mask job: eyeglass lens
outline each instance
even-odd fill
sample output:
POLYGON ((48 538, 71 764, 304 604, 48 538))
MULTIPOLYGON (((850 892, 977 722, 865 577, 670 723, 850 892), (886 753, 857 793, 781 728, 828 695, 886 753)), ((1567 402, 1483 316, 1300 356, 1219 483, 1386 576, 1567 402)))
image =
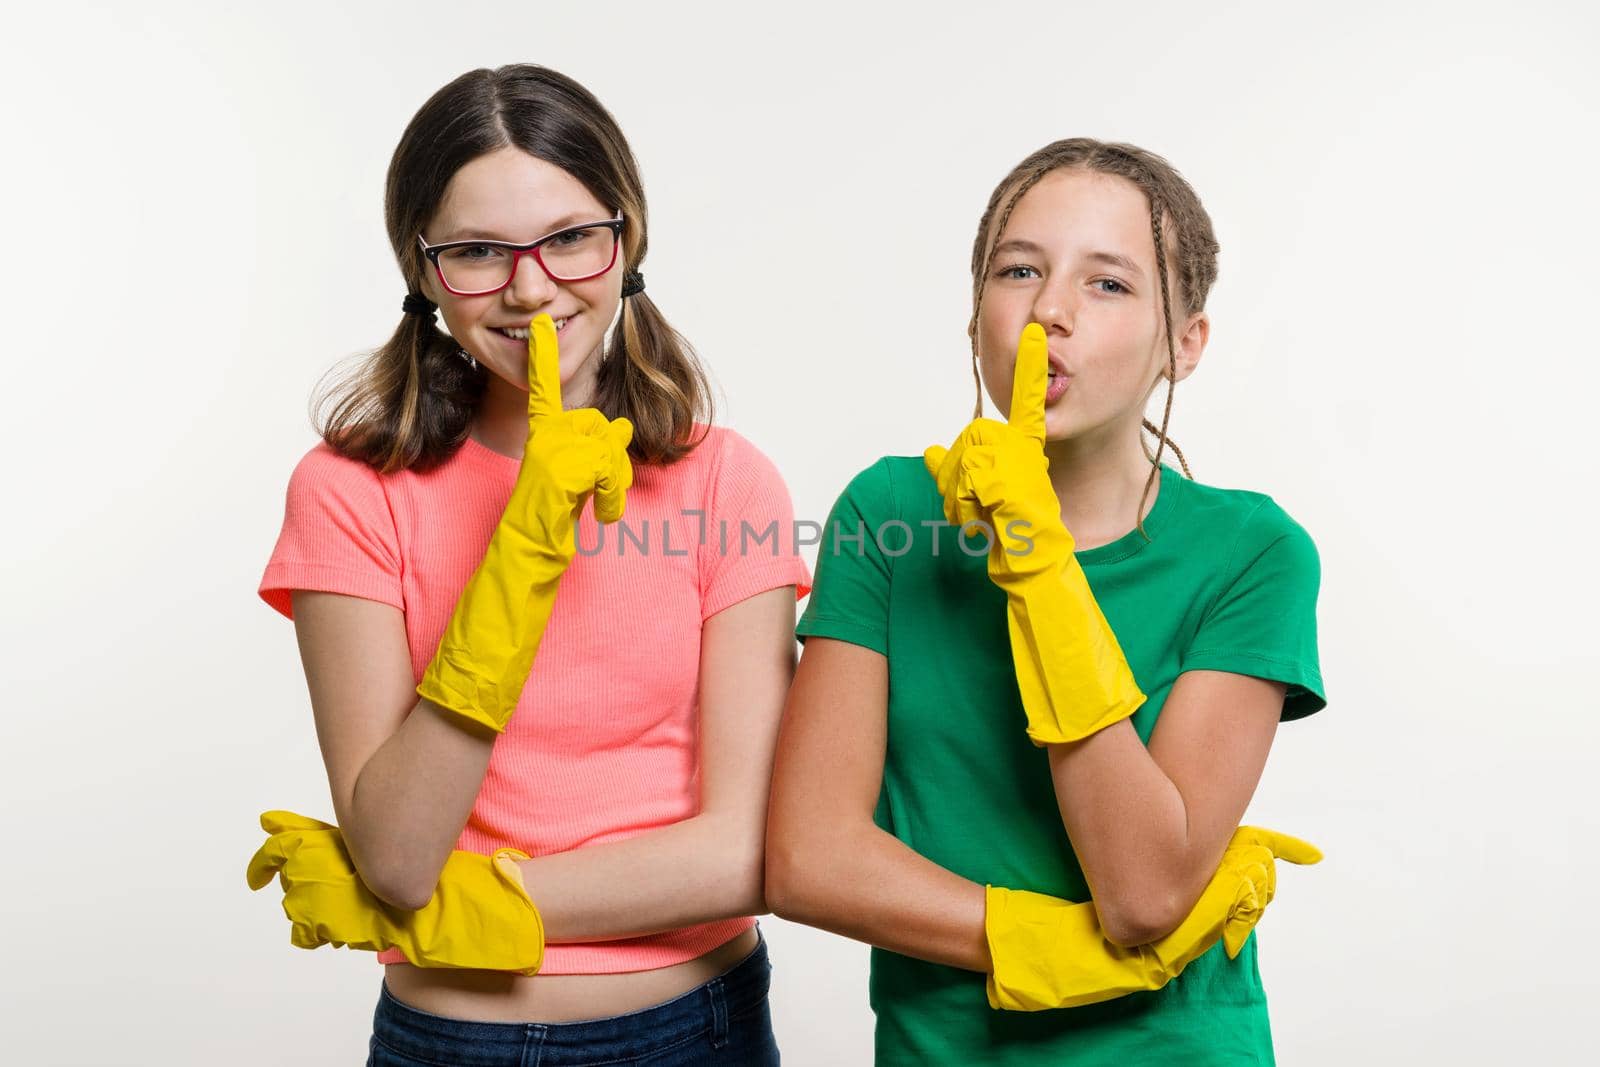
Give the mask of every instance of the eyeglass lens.
MULTIPOLYGON (((616 234, 610 226, 598 225, 565 231, 556 235, 534 251, 533 256, 539 259, 550 276, 558 281, 579 280, 603 273, 612 263, 615 252, 616 234)), ((512 251, 493 245, 463 245, 445 250, 438 255, 438 265, 450 289, 465 293, 486 292, 501 288, 509 281, 517 256, 512 251)))

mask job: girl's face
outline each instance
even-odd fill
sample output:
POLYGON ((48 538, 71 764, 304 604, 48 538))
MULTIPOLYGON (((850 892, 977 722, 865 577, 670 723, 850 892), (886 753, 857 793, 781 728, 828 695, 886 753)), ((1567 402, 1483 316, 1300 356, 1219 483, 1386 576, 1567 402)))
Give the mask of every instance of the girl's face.
MULTIPOLYGON (((1033 185, 1016 206, 998 243, 985 287, 977 330, 978 356, 985 386, 996 407, 1008 416, 1017 343, 1027 322, 1038 321, 1047 333, 1052 378, 1046 398, 1046 437, 1051 440, 1137 433, 1149 392, 1167 363, 1148 199, 1136 185, 1120 176, 1060 168, 1033 185)), ((1209 325, 1203 312, 1185 323, 1174 310, 1178 381, 1188 376, 1203 347, 1209 325)))
MULTIPOLYGON (((511 283, 499 292, 478 296, 458 296, 445 289, 431 263, 424 263, 423 292, 438 305, 448 332, 470 354, 503 382, 526 392, 528 380, 527 328, 532 318, 543 311, 558 325, 563 402, 568 409, 590 403, 601 348, 620 301, 624 258, 620 251, 612 269, 602 276, 581 282, 554 282, 531 256, 520 256, 511 283)), ((439 208, 422 233, 429 244, 477 238, 527 244, 566 226, 611 219, 615 214, 567 171, 514 147, 504 147, 467 163, 451 178, 439 208)))

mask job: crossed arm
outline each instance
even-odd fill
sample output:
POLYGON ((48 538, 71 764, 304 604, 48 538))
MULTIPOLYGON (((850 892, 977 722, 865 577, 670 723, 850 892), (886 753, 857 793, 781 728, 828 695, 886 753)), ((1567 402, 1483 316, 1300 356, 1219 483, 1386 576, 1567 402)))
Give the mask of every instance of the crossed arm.
MULTIPOLYGON (((793 667, 793 586, 754 595, 705 620, 700 669, 700 811, 689 819, 626 839, 523 861, 526 888, 540 910, 549 942, 623 937, 763 911, 761 850, 769 779, 778 720, 793 667)), ((378 897, 403 909, 426 904, 476 800, 497 734, 417 698, 402 613, 389 605, 338 594, 298 591, 292 593, 295 624, 337 820, 361 878, 378 897)))
POLYGON ((1260 778, 1281 714, 1286 687, 1281 683, 1221 671, 1189 671, 1177 677, 1146 748, 1127 718, 1074 743, 1048 746, 1053 783, 1062 819, 1094 898, 1102 926, 1112 941, 1124 945, 1148 943, 1172 932, 1194 906, 1243 816, 1260 778))
MULTIPOLYGON (((872 815, 881 784, 887 737, 887 660, 879 653, 847 643, 813 636, 808 642, 790 691, 775 765, 766 852, 767 902, 777 914, 913 957, 981 972, 992 970, 984 929, 985 889, 927 860, 873 823, 872 815)), ((1281 709, 1283 685, 1237 675, 1197 671, 1184 674, 1173 687, 1147 750, 1126 720, 1070 745, 1051 746, 1050 759, 1058 802, 1108 939, 1125 946, 1151 941, 1173 930, 1196 903, 1256 787, 1281 709)))

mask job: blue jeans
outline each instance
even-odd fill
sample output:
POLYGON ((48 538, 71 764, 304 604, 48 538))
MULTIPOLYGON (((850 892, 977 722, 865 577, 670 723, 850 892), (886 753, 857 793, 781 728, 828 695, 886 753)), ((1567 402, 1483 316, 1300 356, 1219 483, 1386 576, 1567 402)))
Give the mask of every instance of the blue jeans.
POLYGON ((772 1065, 780 1063, 768 1003, 771 967, 763 937, 749 956, 722 975, 668 1002, 633 1013, 597 1020, 562 1024, 480 1022, 436 1016, 401 1003, 384 986, 375 1012, 368 1067, 592 1067, 605 1064, 626 1064, 635 1067, 684 1067, 703 1064, 772 1065))

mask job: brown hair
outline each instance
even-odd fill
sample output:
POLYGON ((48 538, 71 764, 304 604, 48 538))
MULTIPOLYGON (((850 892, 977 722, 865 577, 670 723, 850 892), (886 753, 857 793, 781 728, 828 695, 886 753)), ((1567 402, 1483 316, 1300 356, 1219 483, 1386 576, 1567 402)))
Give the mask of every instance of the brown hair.
POLYGON ((1167 256, 1169 241, 1174 261, 1172 269, 1185 317, 1201 311, 1217 275, 1218 246, 1210 218, 1191 186, 1164 158, 1130 144, 1102 142, 1091 138, 1071 138, 1046 145, 1019 163, 995 189, 980 220, 972 254, 973 312, 968 328, 973 348, 973 373, 977 391, 974 418, 982 415, 982 386, 978 371, 977 326, 985 285, 994 257, 994 248, 1020 198, 1046 175, 1058 169, 1073 168, 1123 177, 1142 189, 1148 199, 1168 354, 1168 388, 1163 422, 1159 428, 1145 418, 1141 426, 1156 436, 1159 444, 1153 456, 1141 436, 1141 444, 1152 465, 1139 506, 1138 528, 1143 535, 1143 504, 1158 473, 1161 451, 1169 445, 1178 458, 1186 477, 1193 478, 1181 449, 1167 435, 1176 370, 1167 256), (1003 210, 999 207, 1009 191, 1003 210))
MULTIPOLYGON (((620 270, 638 271, 647 252, 647 209, 637 164, 616 122, 592 94, 570 78, 541 66, 519 64, 467 72, 434 93, 407 125, 388 167, 385 202, 386 229, 409 294, 419 293, 426 262, 416 238, 440 205, 451 177, 469 161, 512 145, 571 174, 603 203, 624 216, 620 270)), ((393 335, 349 378, 334 387, 317 405, 333 404, 318 430, 330 446, 387 474, 398 469, 424 470, 445 461, 465 441, 491 372, 462 358, 457 343, 428 317, 405 313, 393 335)), ((688 342, 669 325, 648 296, 640 293, 622 299, 621 323, 602 353, 593 405, 609 418, 625 415, 634 426, 630 455, 643 462, 672 463, 700 442, 689 438, 697 417, 709 423, 714 403, 707 378, 688 342)))

